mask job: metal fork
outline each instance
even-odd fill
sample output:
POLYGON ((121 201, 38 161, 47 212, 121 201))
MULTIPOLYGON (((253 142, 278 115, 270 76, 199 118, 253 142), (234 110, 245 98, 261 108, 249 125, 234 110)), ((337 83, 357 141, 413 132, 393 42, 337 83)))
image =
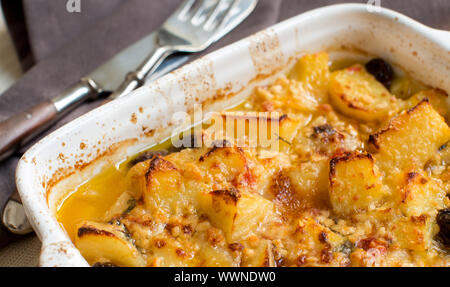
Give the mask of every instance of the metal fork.
POLYGON ((109 99, 113 99, 121 97, 144 84, 145 80, 149 74, 153 73, 166 57, 177 52, 188 52, 190 53, 203 51, 213 43, 224 35, 229 32, 229 29, 224 29, 223 24, 237 12, 235 21, 239 23, 248 15, 234 11, 240 1, 252 1, 256 5, 257 1, 251 0, 185 0, 181 6, 166 21, 157 32, 155 49, 135 71, 128 73, 123 83, 110 95, 109 99))

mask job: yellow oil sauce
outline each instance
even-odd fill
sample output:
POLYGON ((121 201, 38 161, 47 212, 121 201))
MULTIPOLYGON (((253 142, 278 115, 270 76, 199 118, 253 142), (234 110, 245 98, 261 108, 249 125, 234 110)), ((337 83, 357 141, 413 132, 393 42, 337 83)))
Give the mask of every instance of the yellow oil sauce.
MULTIPOLYGON (((126 178, 127 173, 130 167, 130 162, 136 157, 133 157, 117 165, 111 165, 88 181, 82 184, 64 200, 57 212, 57 220, 61 223, 72 240, 75 238, 78 224, 85 220, 100 221, 109 220, 104 217, 108 211, 123 193, 127 191, 128 185, 126 178)), ((171 144, 170 139, 148 149, 147 151, 167 149, 171 144)))
POLYGON ((75 238, 77 226, 82 220, 102 220, 108 210, 122 193, 126 190, 125 171, 114 166, 111 166, 87 182, 83 184, 64 201, 57 214, 58 219, 63 225, 72 240, 75 238))

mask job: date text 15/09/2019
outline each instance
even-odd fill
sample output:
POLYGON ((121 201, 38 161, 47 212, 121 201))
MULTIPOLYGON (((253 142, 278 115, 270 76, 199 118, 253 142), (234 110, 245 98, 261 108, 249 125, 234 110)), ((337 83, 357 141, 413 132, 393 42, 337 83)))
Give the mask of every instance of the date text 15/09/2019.
POLYGON ((276 279, 276 272, 271 272, 237 271, 227 271, 217 272, 211 275, 207 273, 192 273, 181 271, 180 273, 176 273, 174 279, 175 282, 198 282, 205 285, 207 281, 210 280, 222 282, 274 282, 276 279))

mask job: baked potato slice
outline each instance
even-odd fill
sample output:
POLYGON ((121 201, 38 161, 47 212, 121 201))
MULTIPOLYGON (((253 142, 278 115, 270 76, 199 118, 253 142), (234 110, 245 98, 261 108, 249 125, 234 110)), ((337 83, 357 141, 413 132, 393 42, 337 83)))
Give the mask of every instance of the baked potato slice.
POLYGON ((270 201, 257 194, 245 192, 241 192, 235 189, 229 190, 218 190, 208 193, 200 195, 200 209, 205 213, 212 224, 218 228, 224 231, 227 241, 231 243, 247 237, 258 230, 258 227, 263 223, 274 217, 274 204, 270 201))
POLYGON ((84 221, 78 226, 77 233, 74 242, 76 246, 86 260, 92 265, 98 262, 105 263, 103 262, 111 263, 118 266, 127 266, 136 267, 145 266, 146 262, 143 256, 133 244, 132 240, 128 236, 123 226, 121 225, 94 222, 90 221, 84 221))
POLYGON ((375 153, 377 164, 387 177, 394 179, 402 178, 402 174, 407 171, 421 169, 430 158, 437 153, 438 148, 450 140, 450 129, 440 114, 433 108, 429 102, 425 99, 408 111, 404 111, 390 121, 386 128, 369 136, 369 146, 375 153))
POLYGON ((350 215, 359 211, 365 211, 373 209, 381 204, 385 196, 389 194, 381 182, 381 176, 377 168, 374 163, 374 160, 370 154, 364 154, 356 152, 347 153, 333 157, 330 161, 330 167, 329 178, 330 182, 329 193, 331 204, 336 213, 342 215, 350 215))
POLYGON ((390 112, 394 112, 397 100, 391 95, 387 89, 370 74, 368 73, 362 65, 358 64, 345 69, 333 72, 330 77, 329 94, 331 103, 334 107, 345 115, 366 122, 383 120, 390 112))
POLYGON ((327 96, 327 89, 330 75, 329 68, 329 56, 326 52, 319 53, 306 55, 300 58, 290 72, 288 76, 289 78, 294 79, 301 82, 305 88, 311 92, 314 92, 319 103, 324 101, 327 96))

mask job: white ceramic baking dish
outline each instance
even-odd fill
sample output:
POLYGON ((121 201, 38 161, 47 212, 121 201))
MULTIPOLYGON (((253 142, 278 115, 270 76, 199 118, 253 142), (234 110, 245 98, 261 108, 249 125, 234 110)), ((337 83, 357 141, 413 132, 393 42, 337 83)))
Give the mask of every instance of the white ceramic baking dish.
POLYGON ((235 104, 248 94, 256 84, 266 83, 288 68, 296 57, 306 53, 327 50, 335 57, 354 57, 355 51, 382 57, 401 67, 412 76, 432 86, 439 87, 450 93, 450 33, 429 28, 401 14, 386 9, 370 14, 366 5, 344 4, 317 9, 297 16, 217 51, 137 90, 128 96, 105 105, 75 120, 51 134, 35 145, 22 157, 17 168, 16 182, 28 215, 36 232, 42 241, 42 251, 40 261, 41 266, 89 266, 55 218, 55 214, 62 201, 76 186, 85 181, 101 170, 102 166, 115 163, 167 137, 175 127, 171 120, 174 113, 180 111, 191 111, 194 103, 203 103, 203 109, 209 111, 220 109, 235 104))

